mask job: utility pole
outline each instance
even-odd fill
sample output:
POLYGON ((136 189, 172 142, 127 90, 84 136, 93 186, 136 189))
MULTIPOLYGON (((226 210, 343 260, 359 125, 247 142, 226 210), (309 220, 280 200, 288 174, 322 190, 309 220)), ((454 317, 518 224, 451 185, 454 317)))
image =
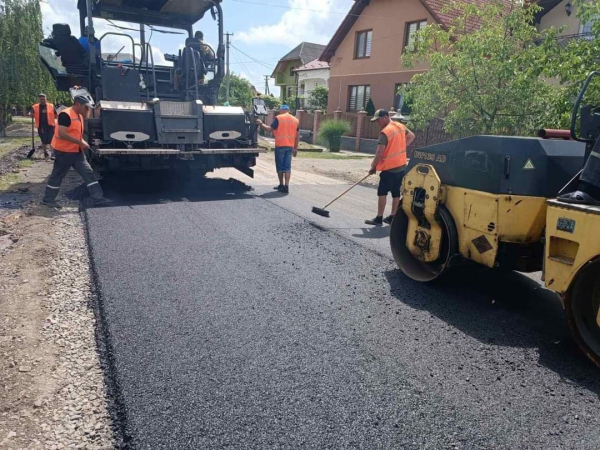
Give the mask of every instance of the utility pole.
POLYGON ((265 75, 265 95, 270 95, 269 87, 268 83, 269 75, 265 75))
POLYGON ((230 63, 229 59, 230 51, 230 36, 233 36, 233 33, 225 33, 226 39, 226 78, 227 76, 226 85, 226 101, 229 105, 230 97, 230 63))

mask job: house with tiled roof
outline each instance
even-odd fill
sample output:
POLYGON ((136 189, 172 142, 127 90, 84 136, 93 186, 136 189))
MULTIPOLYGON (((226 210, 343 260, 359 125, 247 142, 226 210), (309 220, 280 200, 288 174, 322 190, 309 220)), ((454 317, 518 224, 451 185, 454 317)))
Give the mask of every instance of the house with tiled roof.
MULTIPOLYGON (((401 95, 402 87, 408 83, 414 75, 427 70, 427 65, 423 64, 410 69, 403 66, 401 59, 403 52, 410 51, 417 31, 427 25, 436 23, 449 28, 456 14, 445 10, 449 0, 356 0, 319 58, 330 65, 328 114, 339 108, 343 112, 353 113, 364 109, 371 98, 375 109, 392 107, 402 110, 403 114, 410 114, 410 109, 401 95)), ((485 5, 490 0, 458 0, 480 6, 485 5)))
POLYGON ((298 107, 303 108, 311 108, 312 106, 310 102, 311 93, 315 88, 320 87, 328 88, 329 76, 329 63, 315 59, 294 70, 296 74, 299 104, 298 107))
POLYGON ((279 60, 271 76, 275 81, 276 86, 280 86, 280 100, 284 102, 293 97, 297 97, 297 85, 295 69, 304 65, 316 59, 318 59, 325 47, 324 45, 306 42, 302 42, 279 60))
POLYGON ((538 13, 536 17, 536 22, 539 30, 545 30, 550 28, 561 29, 560 36, 561 41, 566 43, 573 39, 590 39, 592 36, 592 22, 587 22, 579 18, 577 14, 577 2, 572 0, 531 0, 539 5, 542 9, 538 13))

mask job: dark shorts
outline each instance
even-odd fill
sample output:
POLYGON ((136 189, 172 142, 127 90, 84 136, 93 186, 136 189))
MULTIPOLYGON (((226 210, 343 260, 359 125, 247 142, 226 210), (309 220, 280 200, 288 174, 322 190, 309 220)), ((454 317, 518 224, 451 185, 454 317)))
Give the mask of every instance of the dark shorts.
POLYGON ((38 134, 41 140, 42 144, 48 145, 51 144, 52 139, 53 139, 55 127, 49 127, 47 128, 39 128, 38 130, 38 134))
POLYGON ((293 147, 275 147, 275 154, 276 172, 291 172, 292 159, 293 153, 293 147))
POLYGON ((394 172, 384 171, 380 173, 380 181, 377 194, 379 196, 387 196, 388 193, 391 193, 393 198, 399 198, 401 195, 401 191, 402 181, 405 174, 405 171, 398 172, 394 172))

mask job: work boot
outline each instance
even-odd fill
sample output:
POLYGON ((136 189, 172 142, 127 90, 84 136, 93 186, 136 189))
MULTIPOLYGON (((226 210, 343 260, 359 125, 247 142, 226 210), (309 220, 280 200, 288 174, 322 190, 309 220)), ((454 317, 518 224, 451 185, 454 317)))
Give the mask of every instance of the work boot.
POLYGON ((55 201, 53 200, 42 200, 42 202, 41 203, 46 206, 57 209, 62 209, 62 206, 55 201))
POLYGON ((281 192, 284 187, 284 185, 281 185, 281 184, 273 188, 273 190, 276 190, 281 192))
POLYGON ((394 216, 392 215, 390 215, 383 219, 383 222, 389 225, 391 225, 394 218, 394 216))
POLYGON ((282 189, 279 191, 285 194, 288 194, 289 192, 289 186, 282 186, 282 189))
POLYGON ((378 226, 382 226, 383 224, 383 216, 377 216, 373 219, 370 219, 365 221, 365 224, 369 225, 378 226))

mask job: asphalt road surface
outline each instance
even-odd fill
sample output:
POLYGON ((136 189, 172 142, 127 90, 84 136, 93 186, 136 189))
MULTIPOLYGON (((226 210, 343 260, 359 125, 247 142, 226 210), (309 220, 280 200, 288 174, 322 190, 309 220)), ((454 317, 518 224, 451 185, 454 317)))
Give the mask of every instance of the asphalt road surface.
POLYGON ((346 187, 340 182, 308 174, 297 174, 289 197, 272 192, 266 172, 253 181, 251 191, 242 183, 225 179, 234 172, 221 173, 180 193, 135 193, 136 179, 126 187, 105 185, 117 204, 111 207, 86 210, 87 223, 103 321, 102 333, 110 350, 111 374, 121 411, 121 425, 130 447, 142 449, 299 448, 322 449, 559 448, 596 449, 600 447, 599 372, 579 353, 570 339, 559 301, 530 278, 517 274, 494 274, 484 271, 455 274, 441 284, 423 285, 411 281, 398 272, 388 248, 387 227, 373 230, 361 224, 374 210, 375 190, 361 187, 333 208, 330 220, 311 215, 310 206, 322 206, 346 187))

